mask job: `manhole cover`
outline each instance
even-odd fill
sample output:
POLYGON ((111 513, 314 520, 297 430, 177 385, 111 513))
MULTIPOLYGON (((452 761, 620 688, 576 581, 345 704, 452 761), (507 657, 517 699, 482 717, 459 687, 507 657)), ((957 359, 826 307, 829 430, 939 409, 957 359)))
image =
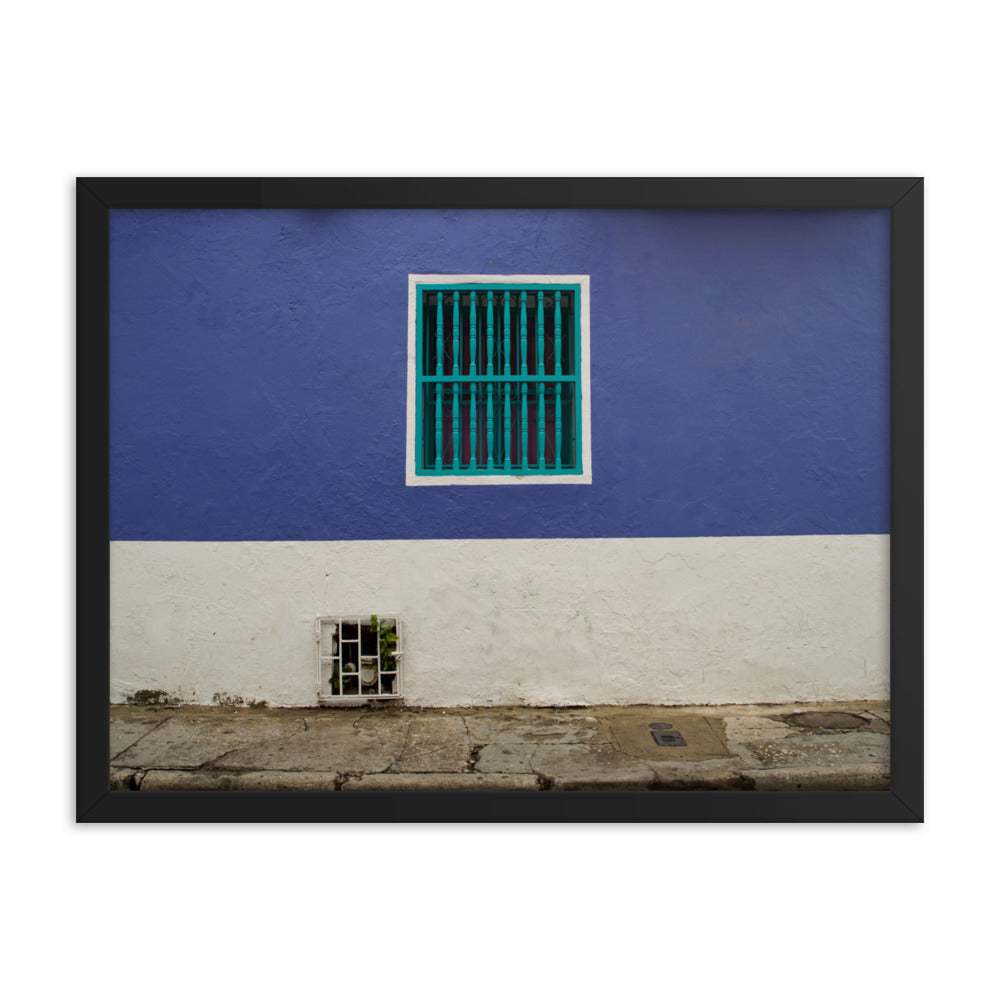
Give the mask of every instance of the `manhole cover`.
POLYGON ((675 731, 654 731, 650 734, 657 746, 668 747, 683 747, 687 745, 681 734, 675 731))
POLYGON ((832 712, 803 712, 785 716, 783 720, 787 723, 804 729, 827 729, 850 730, 862 728, 868 725, 868 721, 859 716, 848 713, 832 712))
POLYGON ((669 730, 673 729, 672 724, 666 723, 650 723, 649 726, 650 730, 669 730))

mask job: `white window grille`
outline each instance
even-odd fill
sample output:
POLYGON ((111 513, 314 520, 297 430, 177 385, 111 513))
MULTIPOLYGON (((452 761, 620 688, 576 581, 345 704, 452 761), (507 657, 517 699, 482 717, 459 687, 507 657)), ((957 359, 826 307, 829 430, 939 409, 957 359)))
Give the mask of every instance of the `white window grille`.
POLYGON ((401 625, 396 615, 342 615, 321 617, 315 622, 318 645, 318 675, 320 702, 340 702, 350 700, 389 699, 401 697, 401 625))

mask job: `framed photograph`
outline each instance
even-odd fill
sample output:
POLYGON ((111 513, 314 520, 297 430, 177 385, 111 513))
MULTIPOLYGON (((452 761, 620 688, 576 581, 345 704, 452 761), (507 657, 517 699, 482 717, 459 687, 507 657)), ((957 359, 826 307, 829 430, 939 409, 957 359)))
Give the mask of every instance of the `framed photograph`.
POLYGON ((923 185, 920 178, 167 179, 82 177, 77 184, 78 434, 77 821, 923 821, 923 185))

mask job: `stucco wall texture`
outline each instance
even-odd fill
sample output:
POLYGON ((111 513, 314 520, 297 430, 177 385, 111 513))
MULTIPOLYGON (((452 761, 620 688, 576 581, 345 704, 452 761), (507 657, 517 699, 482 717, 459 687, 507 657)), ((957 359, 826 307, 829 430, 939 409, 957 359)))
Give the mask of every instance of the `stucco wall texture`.
POLYGON ((160 690, 189 704, 239 698, 279 705, 309 705, 317 702, 317 651, 314 623, 317 612, 395 615, 403 622, 403 694, 409 704, 432 706, 511 704, 687 704, 879 699, 888 697, 888 536, 773 536, 760 537, 661 539, 554 539, 200 543, 122 542, 112 543, 112 697, 120 702, 138 690, 160 690))
POLYGON ((889 229, 887 212, 407 211, 114 211, 111 234, 111 538, 181 540, 703 536, 888 532, 889 460, 889 229), (585 486, 407 488, 404 484, 408 273, 590 274, 593 484, 585 486))
POLYGON ((888 686, 889 376, 889 221, 887 212, 421 211, 114 211, 111 215, 111 482, 112 696, 121 701, 138 689, 162 690, 189 702, 219 695, 291 705, 316 703, 315 616, 335 613, 398 614, 404 626, 404 693, 415 704, 711 702, 886 697, 888 686), (590 275, 593 485, 406 487, 407 275, 421 273, 590 275))

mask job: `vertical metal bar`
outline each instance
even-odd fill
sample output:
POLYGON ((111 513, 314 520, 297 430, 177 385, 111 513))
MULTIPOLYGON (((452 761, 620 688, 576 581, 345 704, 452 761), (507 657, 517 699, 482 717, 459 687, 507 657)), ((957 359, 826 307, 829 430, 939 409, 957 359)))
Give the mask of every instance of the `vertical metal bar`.
MULTIPOLYGON (((561 339, 561 291, 556 291, 554 297, 554 376, 561 376, 562 372, 561 353, 562 348, 561 339)), ((554 445, 556 470, 562 470, 562 407, 561 403, 562 387, 561 382, 557 382, 555 398, 555 436, 554 445)))
MULTIPOLYGON (((511 470, 511 402, 510 397, 511 385, 510 381, 504 381, 504 470, 511 470)), ((511 374, 510 349, 510 291, 504 291, 504 340, 503 344, 504 364, 504 374, 508 379, 511 374)))
MULTIPOLYGON (((541 379, 538 383, 537 416, 537 463, 539 469, 543 469, 545 465, 545 384, 541 379)), ((544 342, 543 291, 538 291, 537 296, 536 335, 536 350, 537 374, 544 377, 545 373, 544 354, 544 342)))
POLYGON ((336 642, 337 656, 335 669, 337 674, 337 688, 336 693, 341 696, 343 692, 343 679, 342 663, 343 665, 341 638, 342 636, 342 622, 338 619, 336 624, 337 632, 336 642))
POLYGON ((528 374, 527 357, 527 293, 522 291, 520 295, 520 371, 522 378, 520 385, 521 409, 521 443, 520 466, 525 470, 528 465, 528 401, 527 396, 528 384, 526 379, 528 374))
POLYGON ((487 296, 487 375, 490 379, 487 384, 487 469, 491 472, 494 468, 494 426, 493 403, 493 385, 492 376, 494 376, 493 353, 494 338, 493 321, 493 291, 488 291, 487 296))
MULTIPOLYGON (((435 385, 435 470, 442 471, 443 431, 442 397, 443 389, 442 383, 438 381, 435 385)), ((443 293, 439 291, 437 295, 437 303, 436 358, 436 375, 440 377, 443 373, 443 293)))
MULTIPOLYGON (((477 429, 477 383, 472 382, 470 386, 471 393, 470 412, 470 470, 476 470, 478 442, 477 429)), ((470 293, 470 340, 469 375, 474 377, 477 373, 476 310, 476 293, 473 289, 470 293)))
MULTIPOLYGON (((331 677, 333 676, 333 672, 336 671, 337 682, 335 694, 339 696, 342 694, 342 676, 341 663, 342 647, 341 643, 342 629, 340 620, 336 620, 336 624, 332 627, 336 628, 336 658, 335 662, 331 664, 331 677)), ((330 650, 333 654, 333 643, 330 650)))
MULTIPOLYGON (((452 414, 452 436, 453 450, 452 469, 457 472, 460 462, 460 416, 459 411, 460 383, 456 381, 453 385, 452 414)), ((460 292, 456 291, 453 294, 453 326, 452 343, 453 351, 452 376, 461 375, 459 354, 460 348, 460 292)))

